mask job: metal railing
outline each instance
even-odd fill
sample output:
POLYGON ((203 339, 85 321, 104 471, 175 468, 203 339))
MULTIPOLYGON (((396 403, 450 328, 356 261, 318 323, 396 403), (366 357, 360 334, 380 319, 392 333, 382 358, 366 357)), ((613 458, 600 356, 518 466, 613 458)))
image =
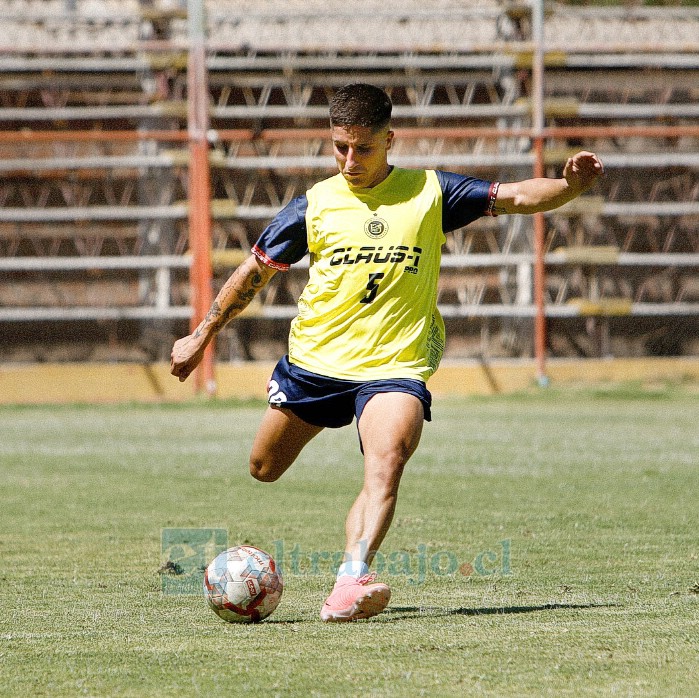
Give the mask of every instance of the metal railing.
MULTIPOLYGON (((595 45, 562 47, 526 39, 445 51, 346 52, 314 50, 267 52, 210 42, 206 65, 217 91, 232 85, 245 93, 245 105, 214 98, 207 115, 220 125, 255 124, 255 129, 209 129, 209 168, 231 188, 231 203, 212 202, 212 222, 228 226, 243 221, 254 229, 273 216, 303 184, 303 179, 334 168, 333 156, 321 148, 305 150, 304 143, 327 135, 306 125, 327 119, 327 106, 307 100, 312 88, 331 88, 347 81, 349 73, 382 76, 396 90, 410 86, 414 76, 419 76, 417 91, 459 72, 459 90, 470 75, 479 86, 502 88, 498 76, 533 69, 537 47, 539 67, 550 71, 616 71, 648 68, 682 75, 682 83, 691 86, 691 73, 699 68, 699 41, 660 45, 648 41, 597 51, 595 45), (276 201, 257 203, 271 176, 290 180, 276 201), (260 175, 240 197, 234 190, 235 180, 260 175), (285 90, 290 94, 285 105, 270 99, 271 89, 285 90), (268 119, 279 120, 294 128, 268 129, 268 119), (291 152, 281 152, 280 143, 292 144, 291 152), (241 149, 229 149, 234 141, 241 149)), ((483 104, 458 96, 449 103, 430 102, 427 88, 409 104, 397 104, 394 113, 403 122, 429 123, 423 119, 459 119, 459 128, 405 128, 399 135, 406 148, 393 151, 392 163, 408 167, 438 167, 487 172, 530 172, 535 164, 560 164, 570 152, 569 140, 588 144, 594 139, 646 139, 644 148, 629 153, 598 150, 609 171, 668 168, 690 180, 699 166, 699 108, 694 100, 645 102, 592 99, 504 99, 483 104), (648 147, 649 142, 684 139, 682 147, 648 147), (540 130, 526 125, 535 113, 544 121, 540 130), (441 149, 423 147, 429 140, 452 145, 441 149), (563 128, 549 123, 577 124, 563 128), (419 139, 422 150, 412 148, 419 139), (542 155, 532 146, 541 144, 542 155), (472 139, 456 147, 460 139, 472 139)), ((81 173, 92 169, 107 181, 114 176, 182 176, 190 167, 189 134, 181 128, 187 120, 187 105, 180 94, 160 102, 94 105, 29 107, 9 106, 0 109, 0 125, 8 129, 20 124, 24 131, 0 131, 0 145, 21 144, 23 152, 0 161, 0 172, 25 183, 22 195, 34 184, 39 189, 62 177, 78 188, 81 173), (36 145, 73 143, 132 143, 135 152, 80 154, 31 150, 36 145), (148 141, 177 144, 181 150, 138 152, 139 146, 148 141), (61 121, 61 130, 32 130, 31 126, 61 121), (174 130, 147 131, 142 123, 170 124, 174 130), (109 130, 125 121, 134 127, 130 131, 109 130), (83 122, 95 123, 101 131, 83 128, 83 122)), ((25 257, 0 259, 0 271, 8 273, 41 272, 72 274, 96 269, 155 275, 152 305, 92 308, 0 308, 0 321, 95 319, 190 319, 191 308, 171 304, 167 285, 177 269, 183 275, 192 263, 188 257, 149 254, 145 256, 57 258, 47 261, 25 257)), ((69 48, 60 57, 44 45, 31 56, 8 52, 0 58, 6 86, 16 77, 16 89, 23 89, 44 71, 59 76, 65 89, 87 75, 108 81, 127 74, 141 77, 169 69, 182 76, 187 41, 141 42, 118 55, 89 56, 69 48)), ((183 227, 191 211, 186 201, 158 205, 127 201, 122 205, 74 205, 58 206, 31 202, 21 209, 16 203, 0 208, 0 238, 52 224, 75 224, 76 236, 88 221, 100 224, 107 236, 112 225, 122 224, 141 237, 149 224, 167 222, 183 227)), ((699 201, 690 196, 633 201, 586 198, 548 216, 548 221, 579 223, 581 216, 616 224, 619 219, 653 218, 664 226, 679 220, 688 229, 699 214, 699 201)), ((661 303, 592 298, 569 304, 544 300, 543 315, 552 318, 623 315, 642 317, 699 317, 697 303, 679 301, 661 303)), ((610 262, 576 260, 558 251, 541 256, 546 269, 553 272, 573 266, 609 270, 617 268, 642 270, 651 277, 657 267, 691 273, 698 266, 695 252, 621 252, 610 262)), ((524 269, 523 278, 531 280, 535 257, 532 252, 513 252, 503 249, 489 254, 445 254, 444 270, 471 272, 481 269, 509 273, 513 267, 524 269)), ((473 303, 439 304, 445 317, 532 318, 537 314, 533 302, 473 303)), ((261 304, 257 317, 287 320, 296 313, 294 305, 261 304)), ((648 7, 613 10, 612 15, 654 18, 660 13, 648 7)), ((698 20, 697 8, 662 8, 661 12, 698 20)), ((570 9, 592 19, 604 16, 607 8, 570 9)), ((511 232, 501 219, 495 224, 502 239, 511 239, 511 232)), ((225 21, 224 14, 213 14, 209 21, 225 21)), ((142 89, 137 80, 129 90, 142 89)))

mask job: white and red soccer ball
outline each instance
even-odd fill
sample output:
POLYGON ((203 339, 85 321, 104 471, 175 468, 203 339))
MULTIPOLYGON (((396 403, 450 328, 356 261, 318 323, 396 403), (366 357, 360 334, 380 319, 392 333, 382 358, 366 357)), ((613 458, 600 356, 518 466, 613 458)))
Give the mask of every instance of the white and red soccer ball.
POLYGON ((207 567, 204 577, 204 593, 209 605, 215 613, 225 621, 233 623, 248 623, 261 621, 272 613, 280 602, 283 590, 283 580, 274 560, 270 555, 255 547, 248 545, 234 546, 219 554, 207 567))

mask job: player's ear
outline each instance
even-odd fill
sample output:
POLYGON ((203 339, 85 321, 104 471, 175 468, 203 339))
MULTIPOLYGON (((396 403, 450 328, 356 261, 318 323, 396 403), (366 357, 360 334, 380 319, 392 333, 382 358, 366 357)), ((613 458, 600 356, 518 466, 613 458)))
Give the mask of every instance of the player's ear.
POLYGON ((395 133, 391 130, 390 129, 387 133, 386 140, 386 150, 390 150, 392 145, 393 140, 395 133))

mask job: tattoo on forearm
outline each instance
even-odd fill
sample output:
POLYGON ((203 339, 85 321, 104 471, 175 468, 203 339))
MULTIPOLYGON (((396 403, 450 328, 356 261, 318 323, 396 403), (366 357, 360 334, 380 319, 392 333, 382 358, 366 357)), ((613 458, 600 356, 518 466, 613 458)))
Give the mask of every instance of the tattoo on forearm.
MULTIPOLYGON (((224 285, 216 300, 207 314, 202 325, 206 326, 208 324, 217 330, 221 329, 234 317, 246 308, 266 282, 258 271, 249 276, 238 269, 224 285), (228 300, 233 295, 235 299, 228 300)), ((195 336, 201 335, 201 330, 197 329, 195 336)))
POLYGON ((200 337, 202 333, 202 327, 208 324, 215 324, 217 319, 221 314, 221 309, 217 301, 214 301, 203 321, 196 329, 194 333, 194 337, 200 337))

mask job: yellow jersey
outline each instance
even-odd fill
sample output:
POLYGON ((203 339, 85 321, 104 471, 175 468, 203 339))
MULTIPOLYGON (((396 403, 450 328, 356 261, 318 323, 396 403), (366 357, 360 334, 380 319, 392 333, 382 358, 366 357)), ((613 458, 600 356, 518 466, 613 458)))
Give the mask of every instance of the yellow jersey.
POLYGON ((292 322, 289 339, 289 360, 303 369, 329 377, 358 381, 398 378, 426 381, 439 365, 445 346, 445 328, 437 307, 437 285, 445 233, 491 212, 497 186, 490 182, 439 171, 393 168, 388 177, 371 189, 351 189, 341 173, 320 182, 292 202, 273 220, 252 249, 254 254, 267 265, 284 271, 308 253, 310 259, 309 280, 298 301, 298 314, 292 322))

